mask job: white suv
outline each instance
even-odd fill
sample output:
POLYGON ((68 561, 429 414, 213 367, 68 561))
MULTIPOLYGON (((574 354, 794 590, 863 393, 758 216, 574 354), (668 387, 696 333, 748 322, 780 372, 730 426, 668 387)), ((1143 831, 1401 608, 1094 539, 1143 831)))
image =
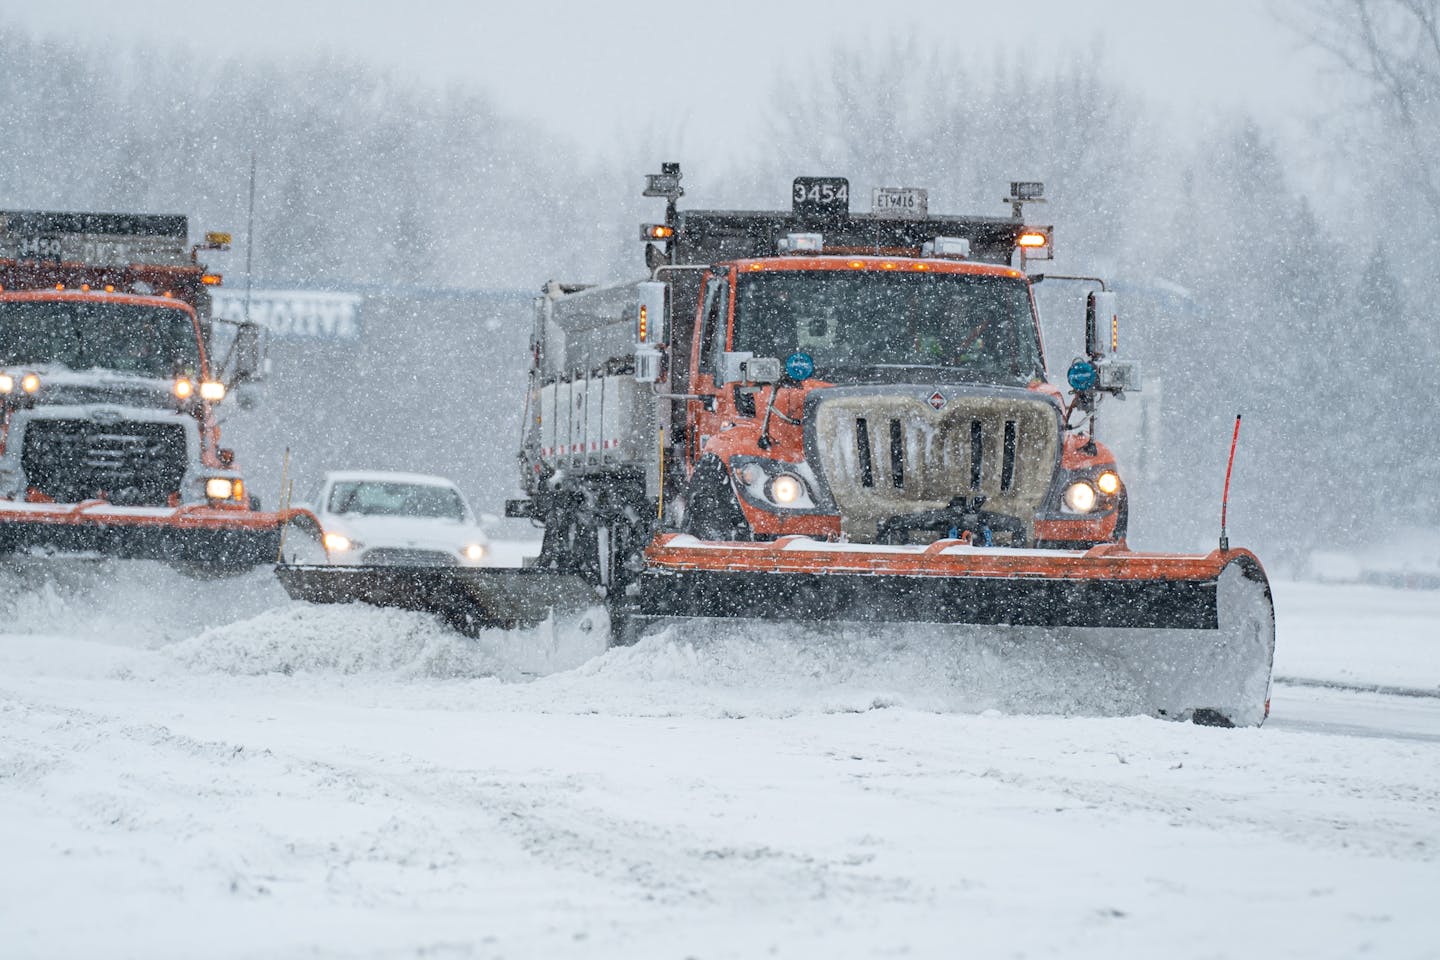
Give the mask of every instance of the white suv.
POLYGON ((326 473, 307 505, 318 518, 327 561, 336 565, 367 565, 470 566, 485 565, 490 556, 489 542, 457 487, 446 478, 420 474, 371 471, 335 471, 326 473))

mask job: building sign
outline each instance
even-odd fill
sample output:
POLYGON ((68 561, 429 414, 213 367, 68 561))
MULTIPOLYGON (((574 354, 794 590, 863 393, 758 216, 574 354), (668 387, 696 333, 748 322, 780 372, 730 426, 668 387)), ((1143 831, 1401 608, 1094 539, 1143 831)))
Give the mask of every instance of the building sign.
MULTIPOLYGON (((358 294, 294 290, 255 290, 250 293, 249 319, 267 328, 272 338, 280 339, 357 340, 360 336, 360 305, 363 298, 358 294)), ((213 312, 216 317, 234 321, 245 319, 245 294, 241 290, 216 291, 213 295, 213 312)))

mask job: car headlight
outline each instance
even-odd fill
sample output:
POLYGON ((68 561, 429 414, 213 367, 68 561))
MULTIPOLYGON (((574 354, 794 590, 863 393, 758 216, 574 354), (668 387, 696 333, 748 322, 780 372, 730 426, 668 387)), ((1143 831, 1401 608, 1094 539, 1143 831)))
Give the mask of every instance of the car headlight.
POLYGON ((1076 513, 1087 513, 1094 509, 1097 499, 1096 489, 1087 482, 1081 480, 1068 485, 1063 494, 1063 500, 1066 507, 1076 513))
POLYGON ((776 504, 786 506, 796 503, 805 492, 803 481, 793 474, 783 473, 769 480, 766 492, 768 498, 776 504))
POLYGON ((208 498, 216 500, 228 500, 234 492, 234 483, 231 479, 222 477, 213 477, 206 480, 205 491, 208 498))
POLYGON ((478 562, 485 556, 485 549, 483 545, 476 543, 470 543, 465 546, 462 552, 466 559, 472 562, 478 562))
POLYGON ((332 552, 345 552, 352 548, 353 544, 349 538, 339 533, 330 532, 323 535, 323 544, 327 551, 332 552))

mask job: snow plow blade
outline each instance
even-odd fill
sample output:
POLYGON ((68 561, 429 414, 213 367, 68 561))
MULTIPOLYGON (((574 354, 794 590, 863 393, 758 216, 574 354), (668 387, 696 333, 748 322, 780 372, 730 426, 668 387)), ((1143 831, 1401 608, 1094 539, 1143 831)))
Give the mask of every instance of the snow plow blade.
POLYGON ((1117 545, 1102 545, 1086 552, 983 548, 947 540, 924 546, 848 545, 792 537, 764 543, 702 541, 683 535, 663 535, 648 548, 630 632, 656 621, 703 618, 825 622, 973 625, 998 642, 1082 647, 1131 674, 1151 714, 1220 725, 1258 725, 1266 717, 1274 642, 1274 617, 1268 582, 1259 561, 1247 550, 1216 551, 1204 556, 1131 552, 1117 545))
POLYGON ((95 553, 125 559, 151 559, 212 571, 236 571, 275 562, 278 551, 281 527, 298 512, 264 512, 204 505, 173 507, 126 507, 98 501, 75 504, 9 503, 0 506, 0 553, 36 548, 63 553, 95 553))
POLYGON ((333 566, 321 564, 282 564, 276 567, 276 575, 291 598, 314 603, 361 603, 433 613, 462 633, 473 635, 480 629, 534 626, 552 616, 558 619, 580 614, 602 603, 593 586, 581 577, 562 575, 536 568, 504 568, 424 566, 333 566))

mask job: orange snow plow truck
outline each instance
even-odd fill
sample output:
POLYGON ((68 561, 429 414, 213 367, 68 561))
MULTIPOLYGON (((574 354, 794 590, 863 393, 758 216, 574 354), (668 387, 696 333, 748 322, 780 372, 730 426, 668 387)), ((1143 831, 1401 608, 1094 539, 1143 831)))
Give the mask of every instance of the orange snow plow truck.
POLYGON ((1009 217, 933 216, 924 190, 877 188, 870 213, 851 212, 849 183, 841 178, 798 178, 787 211, 682 211, 679 165, 667 164, 645 191, 668 202, 664 222, 642 226, 649 278, 605 288, 549 284, 537 302, 520 456, 526 499, 507 503, 507 513, 543 523, 545 540, 535 564, 520 570, 343 569, 294 564, 279 568, 291 595, 317 601, 359 600, 436 611, 462 627, 522 624, 603 600, 611 634, 625 643, 658 624, 756 620, 804 624, 919 625, 952 641, 1108 664, 1128 677, 1144 712, 1204 723, 1258 725, 1267 713, 1275 625, 1268 584, 1258 559, 1227 544, 1203 557, 1128 551, 1127 490, 1114 457, 1094 436, 1098 402, 1137 386, 1133 366, 1119 361, 1113 297, 1099 280, 1088 280, 1086 354, 1068 369, 1068 395, 1047 378, 1031 286, 1047 278, 1024 269, 1050 252, 1053 230, 1025 222, 1024 206, 1042 198, 1039 183, 1012 183, 1009 217))
POLYGON ((229 235, 211 234, 192 248, 185 216, 0 211, 0 555, 23 552, 82 553, 163 560, 195 573, 225 573, 275 561, 286 513, 261 512, 236 466, 233 451, 221 447, 215 409, 234 387, 259 375, 261 339, 253 324, 233 324, 224 363, 218 365, 210 352, 219 320, 211 318, 209 289, 222 279, 198 264, 198 250, 228 248, 229 235))

